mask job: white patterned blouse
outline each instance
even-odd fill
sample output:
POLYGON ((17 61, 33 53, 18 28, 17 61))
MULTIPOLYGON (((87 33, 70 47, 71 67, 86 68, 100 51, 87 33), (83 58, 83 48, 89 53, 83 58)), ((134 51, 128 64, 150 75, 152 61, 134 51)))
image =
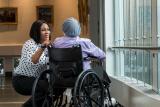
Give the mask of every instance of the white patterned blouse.
POLYGON ((31 60, 32 55, 33 55, 40 46, 40 44, 38 44, 32 39, 27 40, 24 44, 22 49, 21 58, 19 64, 15 70, 14 72, 15 76, 16 74, 32 77, 37 77, 40 73, 41 72, 47 69, 47 64, 49 60, 48 56, 48 52, 47 48, 44 50, 42 54, 38 63, 36 64, 34 64, 31 60))

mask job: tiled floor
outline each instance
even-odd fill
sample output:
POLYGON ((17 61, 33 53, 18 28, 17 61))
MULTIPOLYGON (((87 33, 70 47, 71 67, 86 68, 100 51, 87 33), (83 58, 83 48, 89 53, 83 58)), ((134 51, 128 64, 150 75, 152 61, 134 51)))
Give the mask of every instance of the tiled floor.
POLYGON ((23 96, 15 92, 12 86, 11 82, 11 78, 7 77, 9 78, 0 77, 0 107, 21 107, 21 106, 25 101, 26 100, 27 100, 29 96, 23 96))
MULTIPOLYGON (((24 102, 30 97, 28 96, 23 96, 19 94, 16 92, 15 91, 12 86, 11 81, 11 76, 10 78, 8 77, 6 78, 5 76, 5 78, 1 76, 0 77, 0 107, 21 107, 24 102)), ((68 107, 69 107, 68 103, 67 106, 68 107)))
MULTIPOLYGON (((7 77, 9 78, 5 78, 0 76, 0 107, 21 107, 21 105, 30 97, 28 96, 23 96, 19 94, 16 92, 15 91, 12 86, 11 82, 11 78, 7 77)), ((116 107, 124 107, 120 105, 118 106, 116 107)), ((68 103, 67 106, 68 107, 69 107, 68 103)))

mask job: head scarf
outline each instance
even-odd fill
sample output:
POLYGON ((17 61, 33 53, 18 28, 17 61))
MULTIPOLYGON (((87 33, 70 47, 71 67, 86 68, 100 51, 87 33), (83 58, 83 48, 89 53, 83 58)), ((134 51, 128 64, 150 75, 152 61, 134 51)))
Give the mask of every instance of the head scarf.
POLYGON ((73 37, 79 36, 81 31, 80 23, 74 18, 72 17, 67 19, 66 19, 63 24, 62 29, 66 36, 73 37))

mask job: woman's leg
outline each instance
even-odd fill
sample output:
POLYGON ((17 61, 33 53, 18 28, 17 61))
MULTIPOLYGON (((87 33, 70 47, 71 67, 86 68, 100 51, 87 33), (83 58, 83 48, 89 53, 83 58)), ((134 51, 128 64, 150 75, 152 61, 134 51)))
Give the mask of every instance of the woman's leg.
MULTIPOLYGON (((13 86, 17 92, 23 95, 32 95, 32 89, 35 79, 35 77, 30 77, 18 75, 16 76, 14 76, 12 81, 13 85, 13 86)), ((37 89, 38 89, 36 92, 36 98, 39 105, 37 106, 40 107, 41 107, 45 97, 45 95, 48 90, 48 83, 46 79, 43 79, 39 81, 37 85, 37 89)), ((32 107, 32 97, 28 99, 23 105, 23 107, 32 107)))
POLYGON ((13 86, 16 91, 20 94, 25 95, 31 95, 32 91, 33 84, 35 80, 35 77, 30 77, 19 75, 15 75, 17 76, 13 76, 12 81, 13 86))
MULTIPOLYGON (((35 78, 34 77, 30 77, 19 75, 15 75, 17 76, 13 76, 12 81, 13 86, 17 93, 18 91, 19 94, 26 95, 31 95, 32 94, 32 90, 33 84, 35 80, 35 78)), ((32 98, 29 98, 23 105, 23 107, 32 107, 32 98)))

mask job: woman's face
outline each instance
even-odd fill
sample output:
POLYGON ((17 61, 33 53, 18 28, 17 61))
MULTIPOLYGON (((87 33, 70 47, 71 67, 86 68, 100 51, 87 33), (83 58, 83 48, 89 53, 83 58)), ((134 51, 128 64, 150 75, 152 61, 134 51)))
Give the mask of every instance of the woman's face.
POLYGON ((41 42, 48 41, 49 41, 50 35, 51 31, 50 33, 50 29, 49 26, 45 23, 43 23, 40 30, 41 36, 41 42))

